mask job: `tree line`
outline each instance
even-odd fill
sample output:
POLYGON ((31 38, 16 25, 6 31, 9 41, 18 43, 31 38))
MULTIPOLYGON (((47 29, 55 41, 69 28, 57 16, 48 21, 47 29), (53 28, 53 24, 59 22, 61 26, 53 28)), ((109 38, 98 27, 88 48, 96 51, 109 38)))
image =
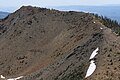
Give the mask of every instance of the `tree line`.
POLYGON ((93 14, 102 24, 109 28, 119 36, 120 36, 120 23, 119 23, 115 20, 113 20, 105 16, 100 16, 97 14, 93 14))

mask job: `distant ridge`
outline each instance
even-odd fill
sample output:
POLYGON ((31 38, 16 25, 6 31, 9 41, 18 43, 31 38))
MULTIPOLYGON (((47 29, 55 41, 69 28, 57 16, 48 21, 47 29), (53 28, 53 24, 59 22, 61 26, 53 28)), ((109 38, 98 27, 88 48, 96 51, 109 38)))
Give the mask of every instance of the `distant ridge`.
POLYGON ((107 5, 103 5, 106 6, 120 6, 120 4, 109 4, 107 5))
POLYGON ((8 12, 4 12, 0 11, 0 19, 2 19, 6 17, 9 13, 8 12))
POLYGON ((117 5, 118 4, 114 5, 110 4, 112 5, 108 5, 94 6, 84 6, 78 5, 64 6, 58 6, 52 7, 59 10, 66 11, 66 10, 69 11, 69 10, 74 11, 81 11, 85 12, 96 13, 100 15, 106 16, 114 20, 118 20, 116 21, 120 22, 120 14, 119 16, 120 12, 119 13, 120 9, 120 5, 119 4, 117 5))

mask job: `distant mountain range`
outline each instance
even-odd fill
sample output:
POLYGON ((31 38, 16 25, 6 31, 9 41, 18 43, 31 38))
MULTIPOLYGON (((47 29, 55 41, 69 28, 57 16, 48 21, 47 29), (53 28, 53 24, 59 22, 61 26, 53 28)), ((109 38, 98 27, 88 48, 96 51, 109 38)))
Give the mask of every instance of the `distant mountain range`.
POLYGON ((72 5, 74 6, 64 6, 52 7, 55 9, 61 10, 65 11, 63 10, 67 11, 65 10, 70 11, 68 10, 75 11, 80 11, 87 12, 96 13, 100 15, 106 16, 110 18, 118 21, 119 23, 120 21, 120 6, 118 5, 112 5, 98 6, 82 6, 76 5, 78 6, 72 5))
POLYGON ((6 17, 9 13, 8 12, 4 12, 0 11, 0 19, 2 19, 6 17))
MULTIPOLYGON (((83 6, 77 5, 63 6, 54 6, 50 7, 50 6, 46 8, 52 8, 65 11, 67 10, 67 11, 71 10, 72 11, 80 11, 87 12, 96 13, 100 15, 106 16, 110 18, 118 21, 119 23, 120 21, 120 14, 119 16, 120 12, 120 5, 118 4, 113 5, 115 4, 113 4, 109 4, 111 5, 96 6, 83 6)), ((10 7, 8 8, 1 8, 1 10, 12 12, 14 12, 16 9, 17 8, 19 7, 10 7)), ((10 14, 7 12, 1 12, 0 10, 0 19, 6 17, 6 15, 10 14)))

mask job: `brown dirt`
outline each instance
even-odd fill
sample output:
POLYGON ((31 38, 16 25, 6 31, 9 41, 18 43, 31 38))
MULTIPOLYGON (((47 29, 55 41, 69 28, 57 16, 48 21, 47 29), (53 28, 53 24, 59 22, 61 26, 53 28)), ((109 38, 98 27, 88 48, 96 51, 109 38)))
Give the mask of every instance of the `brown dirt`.
POLYGON ((15 12, 11 14, 5 19, 1 21, 0 22, 0 74, 1 74, 7 77, 14 77, 22 75, 24 78, 20 80, 83 80, 84 77, 87 69, 89 65, 89 58, 93 50, 99 46, 100 50, 99 54, 96 59, 97 68, 94 74, 87 79, 88 80, 120 80, 120 76, 119 78, 120 72, 120 38, 113 33, 109 28, 107 28, 94 18, 94 16, 88 13, 78 12, 74 12, 72 11, 66 12, 54 10, 44 9, 46 8, 40 8, 28 6, 24 6, 15 12), (101 27, 105 28, 102 30, 99 28, 101 27), (96 23, 95 24, 92 22, 96 21, 96 23))

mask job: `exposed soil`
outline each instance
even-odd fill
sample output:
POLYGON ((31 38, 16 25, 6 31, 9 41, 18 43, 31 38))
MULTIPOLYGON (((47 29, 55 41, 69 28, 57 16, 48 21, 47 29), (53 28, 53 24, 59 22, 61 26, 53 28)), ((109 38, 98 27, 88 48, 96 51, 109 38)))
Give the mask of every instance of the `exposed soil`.
POLYGON ((97 67, 96 71, 89 77, 85 80, 120 80, 120 37, 118 36, 114 33, 110 29, 106 27, 97 20, 96 20, 94 16, 88 13, 79 12, 75 12, 71 11, 67 12, 60 11, 34 7, 28 6, 24 6, 4 19, 0 21, 0 75, 5 75, 3 76, 10 78, 8 77, 24 76, 21 80, 84 80, 85 75, 88 67, 89 65, 89 58, 92 52, 98 47, 100 48, 99 53, 96 57, 96 61, 97 67), (99 29, 102 27, 104 29, 99 29))

